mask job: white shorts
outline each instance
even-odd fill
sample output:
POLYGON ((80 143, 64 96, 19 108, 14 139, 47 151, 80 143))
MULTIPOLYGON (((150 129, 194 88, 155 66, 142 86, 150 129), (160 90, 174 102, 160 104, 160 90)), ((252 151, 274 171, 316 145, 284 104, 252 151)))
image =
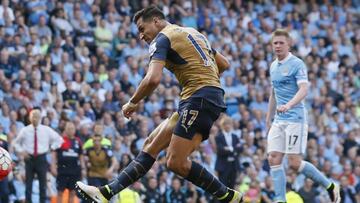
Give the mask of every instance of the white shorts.
POLYGON ((304 154, 306 150, 308 131, 308 125, 303 123, 285 122, 277 122, 272 124, 271 128, 270 128, 267 140, 267 153, 274 151, 281 152, 287 154, 304 154))

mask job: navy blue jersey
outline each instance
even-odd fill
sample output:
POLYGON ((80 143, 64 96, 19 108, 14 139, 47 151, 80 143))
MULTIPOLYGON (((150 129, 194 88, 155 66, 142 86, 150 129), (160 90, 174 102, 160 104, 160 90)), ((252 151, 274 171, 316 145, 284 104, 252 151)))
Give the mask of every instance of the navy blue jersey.
POLYGON ((80 156, 83 152, 82 151, 82 145, 80 139, 78 138, 71 139, 66 136, 64 136, 64 141, 62 145, 59 149, 57 149, 58 170, 58 174, 77 175, 81 173, 80 156))

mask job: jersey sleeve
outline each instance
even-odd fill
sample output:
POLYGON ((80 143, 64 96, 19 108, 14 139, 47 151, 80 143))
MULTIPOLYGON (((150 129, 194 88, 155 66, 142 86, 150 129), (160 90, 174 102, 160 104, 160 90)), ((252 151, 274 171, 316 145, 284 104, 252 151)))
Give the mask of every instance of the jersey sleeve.
POLYGON ((170 49, 170 45, 171 46, 169 38, 164 34, 163 33, 159 33, 159 34, 155 40, 156 41, 152 42, 149 48, 150 61, 161 61, 165 62, 167 57, 167 54, 170 49))
POLYGON ((308 78, 306 65, 301 61, 298 66, 297 71, 296 70, 295 76, 297 84, 306 83, 308 83, 308 78))

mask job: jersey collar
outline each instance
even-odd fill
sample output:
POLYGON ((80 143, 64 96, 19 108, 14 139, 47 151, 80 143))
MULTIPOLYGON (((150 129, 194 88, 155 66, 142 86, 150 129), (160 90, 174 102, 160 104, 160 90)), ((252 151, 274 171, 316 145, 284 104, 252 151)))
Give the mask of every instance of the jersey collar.
POLYGON ((278 63, 282 64, 289 60, 293 55, 290 51, 288 55, 288 56, 284 58, 284 59, 280 61, 277 59, 276 59, 278 63))

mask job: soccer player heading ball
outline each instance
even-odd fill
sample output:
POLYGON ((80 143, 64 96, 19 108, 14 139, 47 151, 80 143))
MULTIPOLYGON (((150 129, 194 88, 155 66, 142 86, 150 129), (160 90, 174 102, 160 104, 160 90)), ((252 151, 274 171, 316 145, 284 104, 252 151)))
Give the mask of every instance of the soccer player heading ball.
POLYGON ((129 118, 136 110, 140 101, 145 97, 151 94, 161 81, 163 68, 165 67, 174 73, 182 87, 181 98, 177 112, 160 124, 146 140, 142 150, 136 158, 119 174, 117 178, 105 186, 98 188, 77 182, 77 191, 82 198, 92 202, 106 202, 113 196, 146 174, 151 168, 159 152, 169 146, 167 153, 167 167, 174 172, 213 195, 222 202, 241 202, 242 194, 227 187, 201 165, 188 159, 191 153, 198 148, 202 141, 207 139, 213 123, 226 108, 224 101, 224 91, 220 88, 219 74, 228 68, 229 64, 225 57, 211 48, 210 44, 204 35, 192 28, 181 27, 167 22, 163 13, 157 7, 151 6, 137 12, 134 17, 134 21, 138 27, 140 38, 150 44, 149 50, 150 56, 150 62, 148 72, 141 82, 138 88, 128 103, 123 106, 122 110, 125 116, 129 118))

